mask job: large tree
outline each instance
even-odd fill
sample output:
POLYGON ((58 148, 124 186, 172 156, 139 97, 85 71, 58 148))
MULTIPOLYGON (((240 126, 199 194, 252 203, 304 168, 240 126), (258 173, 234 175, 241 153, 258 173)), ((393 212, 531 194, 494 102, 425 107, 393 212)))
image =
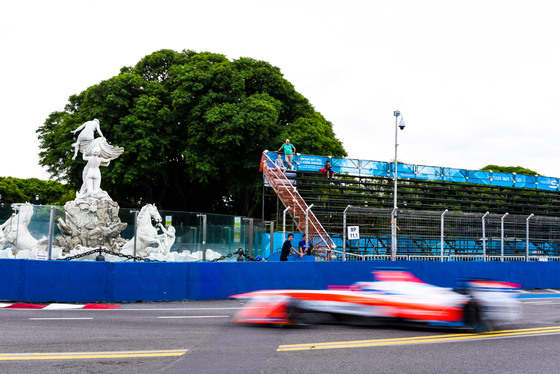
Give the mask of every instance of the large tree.
POLYGON ((36 178, 22 179, 10 177, 0 177, 0 191, 1 197, 0 201, 5 204, 29 202, 33 204, 57 205, 62 204, 69 199, 71 194, 66 185, 55 181, 44 181, 36 178))
POLYGON ((251 215, 258 205, 262 183, 258 168, 262 150, 276 150, 287 137, 296 145, 298 152, 342 156, 347 154, 332 130, 332 126, 282 75, 279 69, 266 62, 247 58, 230 61, 223 55, 204 52, 160 50, 144 58, 133 67, 123 67, 119 74, 70 97, 64 111, 52 113, 37 131, 41 147, 40 162, 54 178, 66 181, 72 188, 79 189, 84 162, 80 160, 71 161, 73 136, 70 132, 86 121, 96 118, 100 120, 103 133, 113 145, 124 147, 125 152, 108 167, 102 169, 102 187, 122 206, 138 206, 152 201, 165 209, 218 212, 251 215))

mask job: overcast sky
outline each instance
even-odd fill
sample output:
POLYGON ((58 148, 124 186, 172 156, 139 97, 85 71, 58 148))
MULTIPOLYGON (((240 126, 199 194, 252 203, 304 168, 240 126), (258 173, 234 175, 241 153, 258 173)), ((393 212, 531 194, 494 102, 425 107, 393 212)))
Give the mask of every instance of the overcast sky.
POLYGON ((134 65, 144 56, 161 49, 207 51, 223 54, 231 60, 244 56, 266 61, 280 68, 285 77, 334 125, 334 131, 351 157, 382 161, 394 159, 395 108, 404 114, 406 129, 399 132, 399 160, 407 163, 478 170, 488 164, 526 167, 546 176, 560 177, 559 149, 560 121, 557 113, 560 102, 560 0, 484 0, 480 1, 426 0, 350 0, 342 1, 310 0, 138 1, 23 0, 2 2, 0 6, 0 140, 0 176, 49 178, 47 172, 38 165, 38 144, 36 131, 51 112, 63 110, 70 96, 119 73, 121 67, 134 65))

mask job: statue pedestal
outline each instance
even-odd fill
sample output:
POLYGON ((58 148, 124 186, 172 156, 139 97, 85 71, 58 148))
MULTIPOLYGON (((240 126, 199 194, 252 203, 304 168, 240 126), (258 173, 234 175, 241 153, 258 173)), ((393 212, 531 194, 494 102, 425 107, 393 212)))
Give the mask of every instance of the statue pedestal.
POLYGON ((119 205, 115 202, 111 200, 84 200, 78 199, 66 203, 64 207, 66 212, 65 219, 59 218, 57 224, 60 230, 61 234, 57 239, 57 245, 62 248, 65 254, 79 245, 93 249, 102 246, 112 251, 119 252, 119 248, 123 243, 124 240, 120 238, 120 234, 128 225, 121 222, 118 216, 119 210, 119 205))

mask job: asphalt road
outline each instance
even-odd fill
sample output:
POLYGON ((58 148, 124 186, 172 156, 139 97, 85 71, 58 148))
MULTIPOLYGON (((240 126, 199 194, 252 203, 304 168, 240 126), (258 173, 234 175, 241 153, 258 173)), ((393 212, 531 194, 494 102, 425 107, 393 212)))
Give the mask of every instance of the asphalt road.
POLYGON ((231 317, 241 304, 236 300, 159 303, 123 304, 119 310, 32 310, 0 309, 0 373, 132 373, 136 374, 151 373, 541 373, 560 373, 560 359, 557 351, 560 344, 560 298, 524 300, 524 315, 520 321, 499 326, 494 333, 475 334, 446 330, 411 328, 322 325, 303 328, 285 328, 248 326, 231 323, 231 317))

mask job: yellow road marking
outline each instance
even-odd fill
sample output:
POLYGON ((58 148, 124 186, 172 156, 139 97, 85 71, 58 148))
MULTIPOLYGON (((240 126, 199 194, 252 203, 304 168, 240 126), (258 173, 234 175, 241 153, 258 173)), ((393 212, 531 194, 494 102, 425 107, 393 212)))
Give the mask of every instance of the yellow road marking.
POLYGON ((497 331, 482 333, 474 333, 441 335, 423 336, 398 338, 367 340, 340 342, 308 343, 306 344, 281 345, 276 351, 291 351, 306 350, 350 348, 400 345, 433 343, 470 340, 481 340, 491 338, 514 336, 521 336, 556 333, 560 333, 560 326, 551 326, 553 327, 530 328, 526 329, 506 330, 497 331))
POLYGON ((186 354, 187 350, 185 348, 180 350, 164 350, 142 351, 128 351, 106 352, 71 352, 49 353, 4 353, 0 354, 0 361, 29 360, 50 360, 73 359, 89 359, 112 358, 129 358, 152 357, 160 357, 181 356, 186 354))

